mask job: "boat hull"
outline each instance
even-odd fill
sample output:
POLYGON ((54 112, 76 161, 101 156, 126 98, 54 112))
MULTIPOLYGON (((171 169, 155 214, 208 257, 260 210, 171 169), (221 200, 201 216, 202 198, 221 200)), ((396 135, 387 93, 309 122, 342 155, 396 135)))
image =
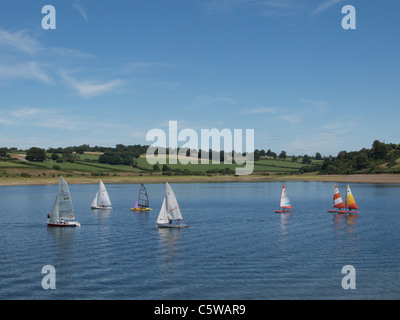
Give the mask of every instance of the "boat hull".
POLYGON ((103 207, 91 206, 91 209, 104 209, 102 210, 112 209, 112 207, 103 207))
POLYGON ((176 224, 170 223, 172 224, 166 223, 157 223, 157 227, 160 228, 187 228, 190 226, 187 224, 176 224))
POLYGON ((358 214, 359 212, 360 211, 355 211, 341 210, 337 210, 331 209, 327 211, 330 212, 338 213, 347 214, 358 214))
POLYGON ((289 210, 275 210, 275 213, 290 213, 293 211, 289 210))
POLYGON ((131 211, 150 211, 153 209, 149 208, 131 208, 131 211))
POLYGON ((50 227, 64 227, 62 228, 69 227, 80 227, 80 223, 78 222, 73 221, 73 222, 59 223, 55 223, 47 222, 47 226, 50 227))

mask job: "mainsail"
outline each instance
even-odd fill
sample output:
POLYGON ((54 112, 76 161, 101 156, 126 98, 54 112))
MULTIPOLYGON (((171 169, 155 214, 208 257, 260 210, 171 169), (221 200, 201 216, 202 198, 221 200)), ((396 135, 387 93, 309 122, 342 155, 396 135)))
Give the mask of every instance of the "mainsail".
POLYGON ((177 200, 173 191, 170 185, 166 181, 166 205, 168 214, 171 220, 180 220, 183 218, 182 217, 177 200))
POLYGON ((50 218, 50 222, 56 222, 60 219, 74 219, 74 211, 71 199, 68 185, 61 175, 60 177, 59 182, 59 188, 50 218))
POLYGON ((283 185, 281 194, 280 205, 281 208, 292 208, 292 206, 288 197, 286 189, 284 185, 283 185))
POLYGON ((99 188, 91 205, 92 208, 111 208, 111 202, 108 193, 104 184, 100 179, 99 186, 99 188))
POLYGON ((108 193, 104 184, 100 179, 99 185, 98 198, 97 202, 99 207, 111 207, 111 202, 108 193))
POLYGON ((138 207, 148 208, 149 206, 149 202, 147 192, 145 187, 142 183, 141 185, 137 202, 138 207))
POLYGON ((333 207, 338 208, 345 208, 345 203, 343 201, 336 184, 335 184, 333 200, 333 207))
POLYGON ((351 190, 348 184, 347 189, 347 193, 346 198, 345 207, 349 209, 359 209, 352 194, 351 190))

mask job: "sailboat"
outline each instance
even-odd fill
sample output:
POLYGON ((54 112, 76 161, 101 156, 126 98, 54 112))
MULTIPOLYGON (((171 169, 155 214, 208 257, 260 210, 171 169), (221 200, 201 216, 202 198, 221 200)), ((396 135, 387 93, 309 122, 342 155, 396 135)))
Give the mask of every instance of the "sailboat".
POLYGON ((149 204, 148 195, 145 187, 142 183, 139 192, 139 194, 136 200, 134 206, 130 209, 133 211, 150 211, 153 209, 149 208, 149 204))
POLYGON ((334 189, 333 204, 333 208, 335 208, 336 209, 331 209, 327 211, 330 212, 345 213, 348 211, 344 210, 341 210, 345 208, 345 204, 343 201, 337 186, 336 183, 334 189))
POLYGON ((47 226, 52 227, 79 227, 80 223, 74 220, 74 211, 68 185, 61 175, 59 181, 59 187, 58 191, 53 208, 51 213, 48 213, 47 226))
POLYGON ((156 224, 158 228, 186 228, 190 226, 187 224, 181 224, 180 221, 182 217, 178 203, 174 193, 170 185, 166 181, 166 194, 164 198, 156 224), (177 220, 179 223, 172 223, 177 220))
POLYGON ((345 205, 346 208, 349 209, 346 213, 354 214, 358 214, 360 212, 356 211, 350 211, 354 209, 357 210, 359 209, 353 196, 350 188, 348 184, 347 189, 347 191, 345 205))
POLYGON ((99 188, 91 204, 91 209, 112 209, 110 199, 104 183, 100 180, 99 184, 99 188))
POLYGON ((291 213, 291 210, 288 210, 293 208, 288 197, 286 189, 283 183, 281 194, 280 203, 280 208, 279 210, 275 210, 276 213, 291 213))

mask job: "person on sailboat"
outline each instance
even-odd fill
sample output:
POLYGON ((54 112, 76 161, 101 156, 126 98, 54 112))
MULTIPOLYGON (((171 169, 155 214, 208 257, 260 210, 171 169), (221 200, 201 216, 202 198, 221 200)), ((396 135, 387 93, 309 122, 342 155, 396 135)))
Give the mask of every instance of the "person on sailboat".
POLYGON ((50 219, 50 213, 48 213, 47 216, 48 219, 50 219))

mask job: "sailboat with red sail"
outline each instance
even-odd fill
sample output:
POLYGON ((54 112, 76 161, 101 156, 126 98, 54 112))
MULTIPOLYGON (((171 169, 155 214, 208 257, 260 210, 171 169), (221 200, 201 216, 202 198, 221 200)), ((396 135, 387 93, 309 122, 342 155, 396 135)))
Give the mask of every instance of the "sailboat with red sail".
POLYGON ((337 186, 336 183, 334 189, 333 204, 333 208, 335 208, 336 209, 331 209, 327 211, 329 212, 346 213, 347 211, 342 209, 346 208, 345 207, 345 203, 343 201, 337 186))
POLYGON ((291 210, 288 210, 293 208, 288 197, 286 189, 283 183, 282 192, 281 190, 280 208, 279 210, 275 210, 276 213, 291 213, 291 210))
POLYGON ((333 209, 328 210, 328 212, 345 213, 356 214, 360 212, 356 211, 351 211, 353 210, 357 210, 359 209, 349 186, 348 184, 347 188, 346 199, 344 203, 338 189, 337 185, 335 185, 333 200, 333 209))

